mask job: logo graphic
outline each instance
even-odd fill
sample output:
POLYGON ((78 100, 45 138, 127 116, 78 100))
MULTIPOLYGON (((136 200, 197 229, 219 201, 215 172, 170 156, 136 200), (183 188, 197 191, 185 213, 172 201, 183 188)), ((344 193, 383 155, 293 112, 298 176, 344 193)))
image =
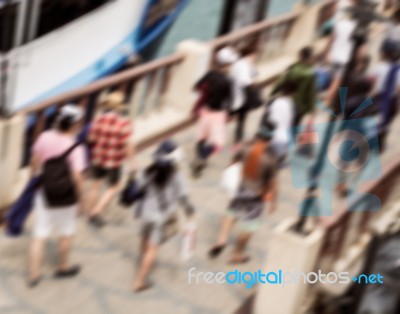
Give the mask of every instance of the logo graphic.
POLYGON ((281 269, 274 271, 264 271, 260 269, 253 272, 242 272, 236 269, 227 273, 221 272, 206 272, 198 271, 194 266, 188 270, 187 276, 189 285, 194 284, 229 284, 227 285, 242 284, 248 289, 250 289, 258 284, 267 285, 280 285, 284 287, 288 285, 305 284, 311 285, 322 284, 332 285, 337 284, 347 285, 352 281, 356 284, 383 284, 383 276, 379 274, 360 274, 358 277, 354 276, 352 277, 349 272, 333 272, 325 273, 321 270, 307 273, 295 271, 285 271, 281 269))
MULTIPOLYGON (((327 123, 317 123, 312 126, 296 126, 289 130, 291 140, 289 148, 289 158, 293 185, 297 188, 306 188, 315 190, 314 194, 307 197, 300 205, 300 211, 302 216, 331 216, 333 211, 333 200, 336 187, 340 184, 345 184, 348 190, 347 196, 350 205, 356 200, 363 200, 359 205, 350 207, 354 211, 378 211, 381 206, 381 201, 376 195, 368 194, 360 194, 359 189, 360 185, 371 180, 378 179, 381 175, 381 164, 379 154, 379 148, 377 128, 378 122, 375 117, 361 117, 363 111, 373 104, 372 100, 368 98, 355 108, 351 114, 346 114, 347 96, 347 88, 341 88, 339 92, 342 114, 346 119, 334 119, 327 123), (309 209, 305 213, 304 208, 309 209)), ((336 116, 330 109, 325 108, 331 115, 336 116)))

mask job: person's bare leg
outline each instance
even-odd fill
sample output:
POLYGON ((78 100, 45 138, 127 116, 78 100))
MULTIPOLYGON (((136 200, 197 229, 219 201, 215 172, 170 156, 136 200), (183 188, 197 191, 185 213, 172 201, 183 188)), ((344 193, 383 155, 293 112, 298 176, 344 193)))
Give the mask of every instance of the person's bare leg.
POLYGON ((43 253, 46 240, 44 239, 33 239, 32 243, 31 243, 29 252, 28 271, 28 277, 29 281, 33 281, 38 279, 39 277, 40 279, 40 273, 43 257, 43 253))
POLYGON ((244 252, 250 239, 251 239, 252 235, 251 233, 242 233, 237 237, 235 247, 232 253, 232 257, 230 261, 234 263, 239 263, 244 262, 250 258, 244 254, 244 252))
POLYGON ((233 228, 235 221, 236 220, 232 217, 225 217, 222 221, 218 237, 215 246, 219 246, 226 245, 227 242, 230 234, 233 228))
POLYGON ((107 190, 101 197, 99 201, 93 209, 91 213, 92 218, 94 216, 100 215, 109 204, 117 193, 119 189, 119 185, 117 184, 107 189, 107 190))
POLYGON ((150 272, 153 266, 159 249, 159 245, 149 244, 147 247, 146 251, 143 256, 140 267, 139 271, 133 285, 133 289, 134 291, 138 291, 147 286, 147 279, 150 272))
POLYGON ((93 210, 91 209, 95 208, 96 205, 98 201, 102 186, 103 186, 104 182, 104 180, 94 180, 91 185, 89 190, 89 194, 88 198, 90 203, 89 204, 91 212, 90 211, 89 216, 93 216, 93 210))
POLYGON ((57 269, 57 270, 62 271, 66 271, 70 269, 70 266, 68 262, 69 255, 71 248, 73 237, 61 237, 58 242, 59 259, 59 263, 57 269))
POLYGON ((145 254, 149 245, 149 237, 147 236, 143 236, 141 239, 139 247, 139 255, 136 261, 136 265, 140 265, 141 261, 142 261, 145 254))
POLYGON ((233 228, 235 222, 235 218, 227 216, 222 220, 220 228, 218 237, 216 242, 210 249, 208 253, 209 257, 212 258, 217 258, 223 251, 228 241, 229 236, 233 228))
POLYGON ((144 256, 149 245, 149 239, 146 235, 145 237, 143 237, 140 244, 140 248, 141 258, 144 256))

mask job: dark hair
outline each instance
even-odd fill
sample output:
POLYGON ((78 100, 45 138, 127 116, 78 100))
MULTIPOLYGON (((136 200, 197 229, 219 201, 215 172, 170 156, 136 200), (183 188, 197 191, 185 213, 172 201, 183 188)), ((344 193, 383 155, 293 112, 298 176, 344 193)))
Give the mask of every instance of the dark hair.
POLYGON ((398 58, 399 52, 396 43, 390 40, 384 40, 384 41, 381 46, 380 51, 381 57, 382 57, 390 62, 395 62, 398 58))
POLYGON ((64 116, 58 120, 57 129, 62 132, 66 132, 70 130, 75 124, 73 118, 74 117, 68 116, 64 116))
POLYGON ((308 46, 303 48, 299 51, 299 56, 300 60, 304 61, 308 61, 312 58, 313 54, 313 48, 308 46))
POLYGON ((170 162, 157 162, 157 161, 147 168, 145 172, 148 177, 151 178, 151 181, 157 188, 162 189, 166 187, 175 173, 176 173, 176 168, 174 164, 170 162))

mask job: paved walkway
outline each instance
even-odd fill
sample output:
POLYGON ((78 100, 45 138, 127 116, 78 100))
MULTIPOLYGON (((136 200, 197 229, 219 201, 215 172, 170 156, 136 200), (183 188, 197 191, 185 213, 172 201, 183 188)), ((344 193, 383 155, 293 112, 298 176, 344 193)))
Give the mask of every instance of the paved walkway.
MULTIPOLYGON (((83 272, 78 278, 58 282, 51 277, 56 258, 54 241, 50 241, 45 260, 44 279, 38 287, 32 290, 27 289, 25 282, 26 255, 29 243, 30 221, 27 228, 28 234, 18 239, 8 239, 1 234, 0 239, 0 313, 36 314, 67 314, 71 313, 94 314, 156 313, 161 314, 177 313, 210 314, 233 313, 255 289, 248 289, 239 285, 188 285, 187 272, 192 267, 196 267, 198 271, 222 271, 227 272, 235 268, 227 264, 229 248, 217 261, 210 261, 205 254, 215 239, 219 222, 226 208, 227 198, 219 189, 220 174, 229 161, 230 149, 226 149, 223 153, 213 159, 203 178, 191 182, 192 198, 198 210, 198 221, 199 229, 196 255, 190 262, 184 263, 179 259, 179 239, 174 239, 162 247, 152 278, 155 284, 153 289, 138 295, 133 294, 130 289, 134 275, 137 269, 139 224, 133 220, 131 211, 125 210, 115 204, 109 208, 107 217, 110 222, 105 228, 98 230, 91 228, 81 218, 72 256, 72 260, 83 264, 83 272)), ((304 191, 293 188, 289 169, 285 168, 280 172, 281 191, 278 211, 274 214, 264 216, 264 226, 252 241, 249 250, 253 258, 248 264, 236 268, 242 271, 254 271, 261 267, 266 258, 267 249, 271 228, 279 222, 288 217, 294 217, 297 213, 297 205, 302 198, 304 191)), ((174 137, 185 149, 190 160, 195 130, 191 128, 174 137)), ((253 134, 260 117, 260 111, 251 115, 248 125, 248 134, 253 134)), ((149 162, 154 147, 141 153, 138 159, 141 168, 149 162)), ((395 145, 389 145, 390 149, 383 157, 383 164, 399 152, 395 145)), ((397 134, 400 134, 400 120, 397 120, 396 129, 391 135, 390 142, 395 144, 397 134)), ((326 122, 327 114, 319 114, 319 119, 326 122)))

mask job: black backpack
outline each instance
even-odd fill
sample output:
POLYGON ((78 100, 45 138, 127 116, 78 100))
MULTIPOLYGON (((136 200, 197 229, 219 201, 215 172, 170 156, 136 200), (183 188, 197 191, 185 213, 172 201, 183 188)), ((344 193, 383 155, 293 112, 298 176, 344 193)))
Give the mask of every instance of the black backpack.
POLYGON ((253 110, 257 109, 262 106, 264 102, 260 90, 257 86, 251 85, 247 86, 244 90, 245 94, 245 101, 243 105, 246 109, 253 110))
POLYGON ((45 198, 49 207, 54 208, 70 206, 75 205, 78 201, 78 197, 69 163, 68 162, 68 156, 72 153, 74 149, 80 145, 80 143, 76 143, 61 155, 50 159, 45 162, 43 167, 42 184, 45 198))

